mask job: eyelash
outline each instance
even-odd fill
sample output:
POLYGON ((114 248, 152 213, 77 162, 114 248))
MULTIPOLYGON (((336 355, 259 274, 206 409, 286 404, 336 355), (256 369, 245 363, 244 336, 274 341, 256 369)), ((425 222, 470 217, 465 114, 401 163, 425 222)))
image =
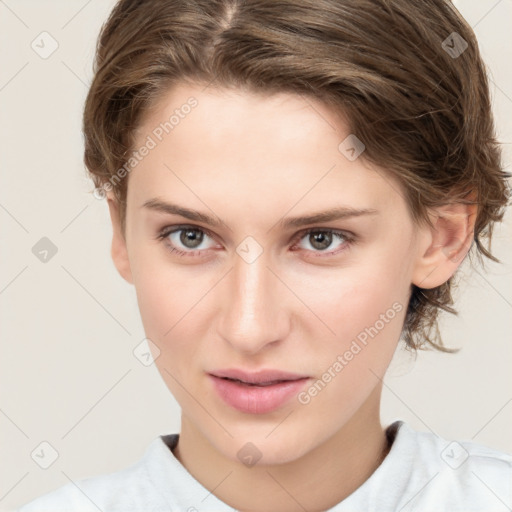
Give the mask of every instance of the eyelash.
MULTIPOLYGON (((343 231, 326 228, 309 228, 298 233, 293 240, 294 245, 298 242, 311 233, 328 233, 338 237, 342 238, 345 243, 342 248, 329 252, 304 250, 307 252, 311 252, 313 257, 323 257, 334 256, 348 249, 355 241, 355 235, 343 231)), ((177 226, 166 226, 160 231, 156 238, 166 244, 169 251, 180 256, 189 257, 198 257, 204 252, 208 250, 197 250, 183 251, 171 245, 167 241, 167 237, 172 234, 180 231, 191 230, 196 230, 201 232, 212 238, 216 238, 206 229, 191 225, 179 225, 177 226)))

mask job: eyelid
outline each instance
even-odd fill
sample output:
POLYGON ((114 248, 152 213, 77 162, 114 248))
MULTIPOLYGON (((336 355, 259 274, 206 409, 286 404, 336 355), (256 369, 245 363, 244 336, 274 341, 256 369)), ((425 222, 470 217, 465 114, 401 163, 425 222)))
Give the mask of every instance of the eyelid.
POLYGON ((342 247, 332 250, 318 251, 306 250, 302 250, 309 254, 308 258, 322 258, 335 257, 351 247, 358 240, 354 233, 339 229, 318 227, 310 227, 298 233, 293 240, 293 246, 300 242, 304 237, 313 232, 328 233, 332 234, 335 237, 340 237, 343 241, 342 247))
MULTIPOLYGON (((348 239, 355 239, 356 235, 352 232, 336 228, 320 227, 313 226, 313 227, 306 228, 298 232, 291 240, 295 241, 312 232, 330 232, 341 235, 348 239)), ((188 229, 195 229, 203 232, 213 239, 218 237, 206 228, 197 225, 183 224, 179 225, 166 226, 159 230, 156 238, 162 238, 176 231, 188 229)))
POLYGON ((201 231, 208 235, 211 238, 215 238, 216 236, 206 228, 200 226, 188 224, 183 224, 179 225, 171 225, 173 226, 168 225, 159 230, 156 238, 163 238, 174 232, 182 230, 191 229, 201 231))
POLYGON ((343 236, 345 238, 348 240, 352 240, 356 238, 355 234, 351 232, 345 230, 333 228, 321 227, 310 227, 312 228, 307 228, 299 232, 295 236, 294 240, 300 239, 306 235, 312 232, 327 232, 343 236))
MULTIPOLYGON (((300 241, 303 237, 312 232, 326 232, 341 236, 350 245, 356 241, 357 237, 354 233, 340 229, 323 227, 317 227, 313 226, 300 231, 293 237, 289 243, 295 244, 300 241)), ((209 229, 196 225, 189 224, 171 225, 167 225, 158 232, 156 239, 161 240, 165 240, 166 237, 175 232, 188 229, 198 230, 204 233, 209 237, 215 240, 218 237, 212 233, 209 229)), ((313 254, 315 256, 319 256, 332 254, 335 255, 343 249, 335 251, 305 251, 313 254)), ((196 253, 207 251, 209 249, 201 250, 183 250, 174 248, 174 250, 192 255, 196 253)))
POLYGON ((188 224, 184 224, 180 225, 167 225, 158 231, 157 236, 154 238, 159 242, 163 242, 166 249, 169 253, 174 253, 182 257, 194 258, 201 257, 203 253, 211 249, 205 249, 185 250, 177 248, 170 243, 167 239, 168 236, 176 232, 188 230, 186 229, 200 231, 206 234, 210 238, 214 239, 217 237, 207 229, 200 226, 188 224))

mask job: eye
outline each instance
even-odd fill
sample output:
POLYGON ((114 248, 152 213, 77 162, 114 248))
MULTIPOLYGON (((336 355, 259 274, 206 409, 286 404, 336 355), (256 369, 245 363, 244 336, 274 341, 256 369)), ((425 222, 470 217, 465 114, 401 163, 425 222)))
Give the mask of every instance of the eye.
POLYGON ((193 226, 173 226, 164 228, 159 234, 157 238, 163 241, 168 247, 170 251, 178 254, 181 256, 199 256, 203 250, 211 249, 213 247, 204 246, 205 237, 212 238, 206 230, 193 226))
MULTIPOLYGON (((214 248, 204 244, 207 238, 213 239, 213 236, 205 229, 189 225, 180 226, 168 226, 162 229, 156 238, 163 241, 170 251, 172 253, 187 257, 195 257, 200 256, 202 252, 214 248)), ((306 231, 301 232, 295 239, 295 244, 305 239, 306 247, 299 245, 299 248, 317 257, 333 256, 347 249, 354 241, 354 235, 345 232, 329 229, 311 228, 306 231)), ((294 245, 291 250, 296 250, 294 245)))
POLYGON ((300 247, 309 252, 314 252, 313 256, 316 257, 332 256, 341 252, 349 247, 354 240, 354 237, 345 232, 328 229, 312 228, 300 234, 297 240, 302 241, 304 238, 306 242, 306 247, 300 247))

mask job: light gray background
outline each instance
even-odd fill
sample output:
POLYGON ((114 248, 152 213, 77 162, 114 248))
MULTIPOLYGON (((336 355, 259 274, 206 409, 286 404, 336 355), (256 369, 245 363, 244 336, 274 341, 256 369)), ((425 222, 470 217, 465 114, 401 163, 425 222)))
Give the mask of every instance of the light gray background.
MULTIPOLYGON (((96 37, 114 2, 102 0, 76 1, 0 0, 0 38, 2 50, 0 67, 1 153, 0 217, 2 232, 2 262, 0 274, 1 340, 0 424, 1 436, 0 510, 10 510, 33 498, 75 480, 124 468, 139 458, 151 440, 159 435, 179 431, 179 408, 154 367, 142 365, 132 352, 144 337, 134 291, 117 273, 110 258, 111 231, 106 203, 94 198, 82 164, 81 110, 91 75, 91 65, 96 37), (53 54, 44 60, 30 46, 43 30, 49 32, 59 45, 53 54), (44 236, 55 244, 59 252, 45 264, 35 257, 31 248, 44 236), (60 455, 47 470, 37 465, 51 452, 39 443, 48 441, 60 455)), ((448 345, 464 347, 460 354, 420 353, 416 363, 399 353, 387 376, 382 409, 383 424, 400 417, 420 430, 431 430, 446 438, 469 439, 505 451, 512 451, 511 321, 512 296, 511 215, 496 232, 494 250, 504 264, 489 264, 486 271, 471 271, 466 265, 458 297, 459 317, 444 317, 442 324, 448 345)), ((499 139, 503 143, 505 162, 510 171, 512 134, 512 0, 460 0, 455 3, 474 28, 491 73, 493 99, 499 139)))

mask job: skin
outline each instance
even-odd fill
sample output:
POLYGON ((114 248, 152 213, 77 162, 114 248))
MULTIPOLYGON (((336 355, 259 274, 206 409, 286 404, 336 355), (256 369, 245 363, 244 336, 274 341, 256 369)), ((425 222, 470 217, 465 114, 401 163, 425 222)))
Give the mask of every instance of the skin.
MULTIPOLYGON (((146 335, 154 344, 155 364, 183 411, 180 438, 174 453, 186 469, 218 498, 240 511, 273 511, 326 510, 344 499, 369 478, 389 451, 379 414, 382 380, 398 343, 412 283, 427 289, 442 284, 454 273, 471 241, 475 211, 464 205, 447 205, 431 213, 432 226, 414 224, 405 202, 402 188, 389 174, 359 158, 350 162, 337 147, 350 133, 348 125, 317 100, 289 94, 266 96, 240 91, 184 84, 174 87, 145 118, 138 131, 135 147, 140 147, 155 128, 193 95, 199 103, 129 174, 125 234, 121 231, 118 206, 110 193, 107 197, 113 226, 112 259, 123 278, 134 285, 146 335), (320 378, 361 332, 374 323, 395 304, 403 307, 307 405, 294 398, 274 412, 263 414, 242 413, 228 406, 215 392, 206 373, 220 368, 278 369, 310 376, 310 384, 320 378), (377 213, 285 229, 277 223, 284 218, 306 215, 339 206, 373 210, 377 213), (155 198, 218 217, 223 223, 218 227, 144 207, 144 202, 155 198), (193 226, 203 238, 198 249, 180 239, 181 231, 158 240, 158 233, 167 226, 193 226), (300 234, 309 228, 339 230, 351 234, 353 242, 334 236, 323 252, 314 235, 300 234), (249 264, 235 250, 250 235, 264 251, 249 264), (257 464, 247 468, 236 454, 249 441, 263 454, 257 464), (181 251, 196 252, 192 257, 169 252, 172 244, 181 251)), ((204 507, 199 498, 189 506, 204 507)))

